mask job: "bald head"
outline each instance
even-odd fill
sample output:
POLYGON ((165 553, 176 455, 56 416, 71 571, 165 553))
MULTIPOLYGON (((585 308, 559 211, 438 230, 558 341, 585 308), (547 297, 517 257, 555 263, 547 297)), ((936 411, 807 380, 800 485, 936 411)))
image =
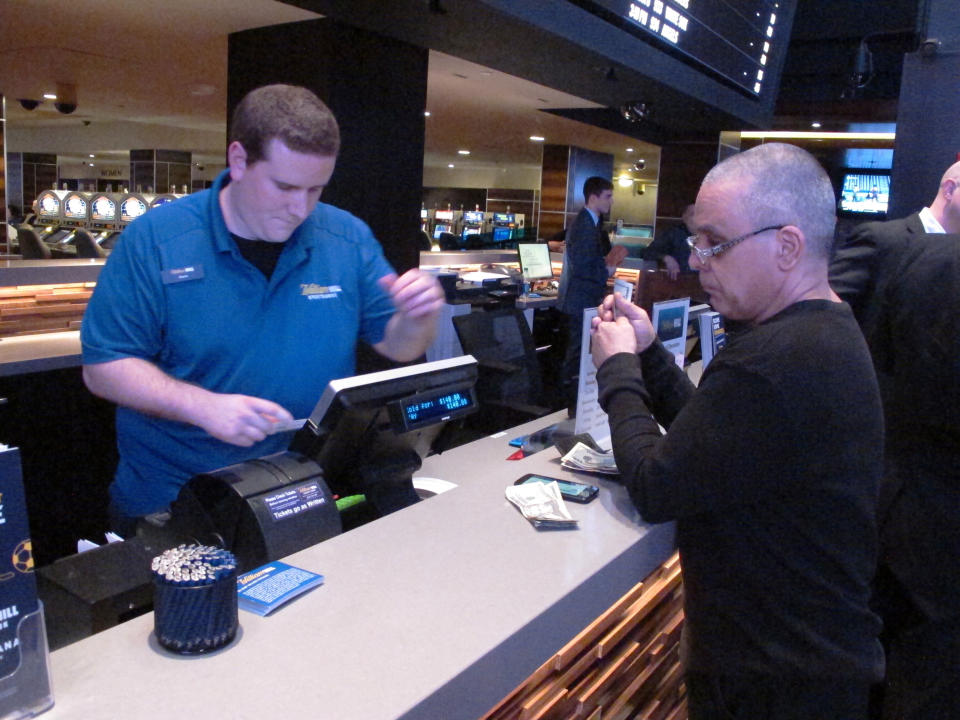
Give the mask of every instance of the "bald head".
POLYGON ((942 176, 937 195, 930 206, 930 211, 947 233, 960 233, 960 160, 949 167, 942 176))
POLYGON ((836 219, 836 199, 830 179, 818 161, 808 152, 796 146, 782 143, 765 143, 749 150, 733 155, 713 168, 704 179, 703 185, 715 182, 735 182, 743 187, 742 206, 737 210, 750 218, 756 227, 771 225, 794 225, 803 231, 812 255, 826 261, 831 257, 836 219))

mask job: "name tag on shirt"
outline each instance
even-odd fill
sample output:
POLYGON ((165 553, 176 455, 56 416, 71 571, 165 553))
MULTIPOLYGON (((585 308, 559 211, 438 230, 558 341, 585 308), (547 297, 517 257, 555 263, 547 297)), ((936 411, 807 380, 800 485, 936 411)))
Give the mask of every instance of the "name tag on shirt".
POLYGON ((193 280, 203 279, 204 275, 202 263, 178 268, 174 268, 162 271, 162 280, 164 284, 171 284, 193 280))

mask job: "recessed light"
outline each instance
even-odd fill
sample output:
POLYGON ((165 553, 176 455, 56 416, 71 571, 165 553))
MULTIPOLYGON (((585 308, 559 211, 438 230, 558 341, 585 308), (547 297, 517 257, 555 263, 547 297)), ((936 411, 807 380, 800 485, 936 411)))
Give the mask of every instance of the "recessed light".
POLYGON ((429 111, 424 111, 424 115, 425 117, 429 117, 431 116, 431 112, 429 111))
POLYGON ((626 148, 626 152, 631 153, 634 151, 634 148, 630 147, 631 148, 626 148))
POLYGON ((820 128, 822 123, 815 121, 811 123, 811 127, 814 128, 820 128))
POLYGON ((43 98, 50 100, 56 100, 58 96, 54 93, 45 93, 44 95, 43 93, 43 98))
POLYGON ((95 154, 89 154, 88 156, 91 158, 95 158, 95 154))
POLYGON ((457 151, 459 155, 470 155, 470 151, 466 149, 461 149, 457 151))
POLYGON ((630 187, 633 183, 633 178, 628 175, 624 174, 618 177, 618 183, 620 187, 630 187))
POLYGON ((535 135, 532 135, 528 138, 532 141, 537 142, 542 142, 546 139, 544 137, 535 135))
POLYGON ((453 168, 456 166, 452 163, 450 163, 446 166, 449 168, 453 168))

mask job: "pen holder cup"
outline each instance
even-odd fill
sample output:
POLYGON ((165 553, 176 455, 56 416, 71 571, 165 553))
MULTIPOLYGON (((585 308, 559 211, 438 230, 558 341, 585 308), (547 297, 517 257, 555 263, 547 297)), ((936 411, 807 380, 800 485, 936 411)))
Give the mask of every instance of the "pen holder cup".
POLYGON ((200 654, 213 651, 226 645, 232 641, 238 629, 238 613, 236 569, 207 584, 175 584, 160 578, 154 577, 154 631, 160 645, 178 654, 200 654))

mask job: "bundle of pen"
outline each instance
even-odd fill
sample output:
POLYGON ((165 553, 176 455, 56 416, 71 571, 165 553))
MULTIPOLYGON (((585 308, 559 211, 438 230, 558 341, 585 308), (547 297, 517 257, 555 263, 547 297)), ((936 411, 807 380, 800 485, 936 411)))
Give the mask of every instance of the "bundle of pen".
POLYGON ((181 654, 197 654, 212 651, 225 645, 233 639, 238 629, 238 614, 236 560, 230 552, 214 547, 198 545, 182 546, 169 549, 153 559, 155 631, 158 642, 168 649, 181 654))

